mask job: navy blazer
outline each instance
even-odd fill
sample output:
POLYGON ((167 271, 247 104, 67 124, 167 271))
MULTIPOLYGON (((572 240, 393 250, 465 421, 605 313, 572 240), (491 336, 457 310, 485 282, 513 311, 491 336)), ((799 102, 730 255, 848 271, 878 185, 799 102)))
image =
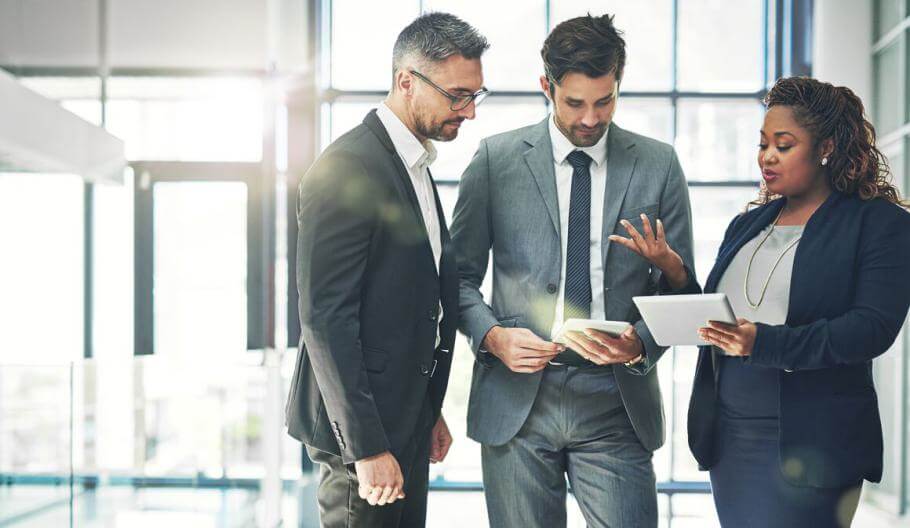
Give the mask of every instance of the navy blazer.
MULTIPOLYGON (((881 198, 866 201, 834 191, 808 220, 794 258, 786 325, 757 324, 757 334, 751 355, 743 360, 747 363, 779 370, 780 467, 784 478, 795 485, 810 487, 837 487, 865 480, 881 481, 883 460, 882 429, 872 375, 872 359, 886 352, 894 342, 906 318, 910 301, 910 212, 881 198)), ((716 377, 711 347, 700 347, 689 413, 688 428, 690 448, 702 469, 708 469, 715 463, 714 430, 716 407, 716 377)), ((705 293, 715 292, 722 275, 741 247, 774 221, 787 199, 780 198, 734 218, 726 232, 714 267, 706 282, 705 293)))

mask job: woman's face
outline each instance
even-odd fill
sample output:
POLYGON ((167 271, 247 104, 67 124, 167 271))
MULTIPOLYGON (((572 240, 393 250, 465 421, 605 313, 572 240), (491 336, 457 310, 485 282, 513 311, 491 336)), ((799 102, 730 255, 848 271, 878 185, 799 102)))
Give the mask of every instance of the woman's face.
POLYGON ((795 122, 791 107, 777 105, 770 108, 766 113, 760 135, 758 162, 766 186, 771 193, 786 196, 799 196, 810 192, 819 186, 826 184, 818 156, 814 148, 812 139, 807 131, 795 122))

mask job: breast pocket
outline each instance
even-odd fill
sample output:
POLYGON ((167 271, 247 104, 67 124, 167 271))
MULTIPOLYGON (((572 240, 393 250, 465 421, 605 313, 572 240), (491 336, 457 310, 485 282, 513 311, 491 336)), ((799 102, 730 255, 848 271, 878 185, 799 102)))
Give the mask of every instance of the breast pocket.
POLYGON ((363 347, 362 352, 364 365, 367 371, 373 373, 380 373, 384 372, 389 360, 389 354, 387 351, 371 347, 363 347))
POLYGON ((646 215, 651 223, 651 227, 655 229, 655 224, 659 208, 659 204, 655 203, 649 205, 624 209, 620 213, 618 219, 613 231, 615 233, 627 237, 629 236, 628 232, 622 224, 623 219, 627 221, 640 233, 643 233, 643 222, 641 218, 642 214, 646 215))

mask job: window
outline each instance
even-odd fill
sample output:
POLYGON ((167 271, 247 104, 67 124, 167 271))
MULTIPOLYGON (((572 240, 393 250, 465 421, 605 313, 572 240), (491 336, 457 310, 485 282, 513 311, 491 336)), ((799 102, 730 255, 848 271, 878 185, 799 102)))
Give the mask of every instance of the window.
POLYGON ((3 299, 0 303, 0 333, 3 337, 0 353, 0 361, 23 364, 72 361, 82 356, 83 326, 83 181, 78 175, 0 173, 0 238, 3 242, 5 254, 14 257, 0 259, 0 289, 3 299), (50 334, 54 336, 52 340, 42 340, 37 337, 50 334))
POLYGON ((174 78, 152 77, 114 77, 108 82, 107 125, 108 130, 125 141, 127 160, 207 161, 259 161, 262 157, 263 119, 264 95, 261 81, 257 79, 239 78, 174 78))
MULTIPOLYGON (((872 101, 864 101, 876 130, 878 147, 887 158, 895 184, 899 187, 905 200, 910 189, 910 155, 910 89, 908 83, 908 60, 907 43, 910 38, 910 5, 904 0, 875 0, 873 4, 874 40, 872 47, 872 101)), ((908 441, 910 437, 910 424, 907 394, 910 386, 910 336, 905 325, 891 349, 874 362, 873 367, 884 434, 884 471, 882 483, 869 486, 871 492, 863 494, 877 506, 893 514, 906 514, 910 509, 910 476, 906 470, 910 456, 908 441)))
POLYGON ((246 350, 247 188, 243 182, 159 182, 154 185, 154 267, 155 353, 171 357, 198 358, 207 357, 213 362, 246 350))

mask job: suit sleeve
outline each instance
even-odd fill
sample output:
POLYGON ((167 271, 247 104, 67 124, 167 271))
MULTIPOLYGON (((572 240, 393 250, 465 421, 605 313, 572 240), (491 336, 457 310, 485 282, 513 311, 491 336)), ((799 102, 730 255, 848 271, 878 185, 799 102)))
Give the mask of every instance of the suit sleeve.
MULTIPOLYGON (((654 294, 696 294, 702 291, 695 277, 691 210, 687 182, 675 151, 671 149, 671 154, 665 186, 662 192, 660 202, 660 218, 664 226, 667 242, 682 258, 689 280, 681 289, 673 290, 657 268, 652 271, 652 290, 654 294)), ((639 319, 633 324, 645 350, 642 361, 627 368, 633 373, 643 375, 654 368, 667 348, 658 345, 643 320, 639 319)))
POLYGON ((389 445, 366 374, 360 342, 360 302, 371 239, 376 223, 378 205, 381 201, 381 190, 368 177, 361 163, 354 158, 337 155, 320 161, 304 178, 299 187, 297 278, 300 293, 299 308, 303 338, 343 460, 346 464, 389 450, 389 445))
POLYGON ((460 284, 459 302, 460 318, 460 328, 471 342, 471 347, 480 360, 486 353, 478 353, 481 343, 491 328, 499 324, 491 308, 484 300, 480 289, 486 274, 494 235, 491 222, 489 178, 489 155, 487 141, 482 141, 472 160, 461 177, 457 202, 455 207, 451 229, 452 240, 456 249, 460 284))
MULTIPOLYGON (((901 218, 893 221, 867 221, 868 229, 864 229, 865 238, 861 243, 853 304, 844 314, 830 319, 820 319, 810 324, 794 327, 757 323, 757 334, 751 355, 745 362, 766 367, 789 370, 826 368, 867 362, 887 351, 896 338, 906 318, 910 301, 910 221, 906 222, 907 215, 901 211, 901 218)), ((848 285, 828 285, 832 287, 848 287, 848 285)))

